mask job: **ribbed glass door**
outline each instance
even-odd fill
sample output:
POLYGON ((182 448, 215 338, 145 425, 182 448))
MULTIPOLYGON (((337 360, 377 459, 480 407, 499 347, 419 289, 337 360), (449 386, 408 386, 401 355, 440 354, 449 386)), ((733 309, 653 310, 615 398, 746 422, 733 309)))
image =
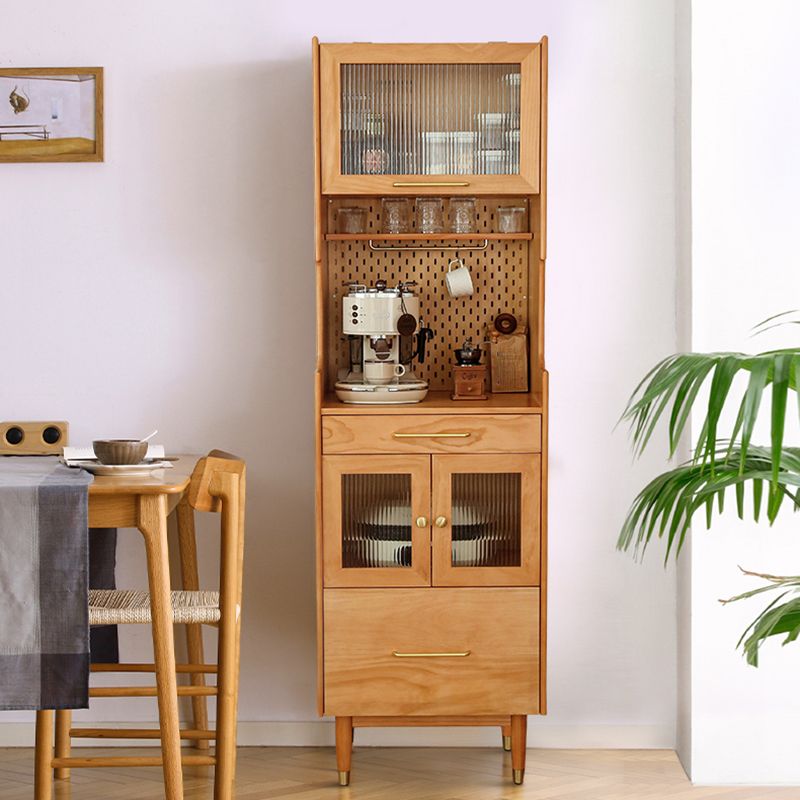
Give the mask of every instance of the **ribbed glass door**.
POLYGON ((433 456, 434 585, 539 585, 540 455, 504 455, 475 455, 433 456))
POLYGON ((328 456, 323 459, 325 586, 384 586, 429 585, 430 567, 430 461, 429 456, 328 456))
POLYGON ((495 43, 482 45, 410 44, 393 45, 359 44, 326 44, 320 46, 320 121, 321 189, 324 194, 470 194, 474 192, 535 194, 540 188, 541 97, 542 57, 540 45, 495 43))
POLYGON ((521 70, 518 64, 350 64, 341 64, 341 171, 343 175, 393 174, 398 175, 456 175, 519 174, 521 70))

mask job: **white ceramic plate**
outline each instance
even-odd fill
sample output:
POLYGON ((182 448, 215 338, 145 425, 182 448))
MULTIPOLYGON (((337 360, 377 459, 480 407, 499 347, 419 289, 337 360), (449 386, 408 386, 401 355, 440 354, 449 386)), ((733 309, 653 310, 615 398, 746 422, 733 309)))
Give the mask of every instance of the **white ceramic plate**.
POLYGON ((105 465, 94 460, 88 461, 73 462, 77 466, 88 471, 97 476, 123 476, 127 477, 144 476, 150 475, 154 471, 159 469, 172 468, 172 463, 168 461, 154 461, 133 465, 105 465))

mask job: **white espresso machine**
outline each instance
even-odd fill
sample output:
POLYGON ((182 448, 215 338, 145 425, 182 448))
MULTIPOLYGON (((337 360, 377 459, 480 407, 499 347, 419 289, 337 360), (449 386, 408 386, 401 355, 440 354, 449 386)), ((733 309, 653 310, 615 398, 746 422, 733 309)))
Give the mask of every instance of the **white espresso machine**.
POLYGON ((343 320, 342 331, 352 342, 361 342, 360 357, 353 359, 347 372, 335 385, 336 395, 341 402, 359 404, 407 404, 419 402, 427 395, 428 383, 417 379, 410 366, 414 357, 424 359, 425 341, 431 332, 420 327, 419 300, 413 292, 414 283, 401 283, 395 288, 389 288, 384 280, 377 280, 374 288, 352 283, 342 301, 343 320), (416 351, 403 363, 401 343, 402 337, 413 337, 416 331, 418 343, 416 351))

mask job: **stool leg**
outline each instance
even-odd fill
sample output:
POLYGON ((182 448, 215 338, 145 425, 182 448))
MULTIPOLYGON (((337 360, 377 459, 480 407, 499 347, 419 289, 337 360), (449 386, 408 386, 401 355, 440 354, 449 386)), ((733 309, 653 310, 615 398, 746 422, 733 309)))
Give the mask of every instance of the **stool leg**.
POLYGON ((51 800, 52 796, 53 773, 52 769, 54 710, 41 710, 36 712, 35 770, 34 775, 34 800, 51 800))
POLYGON ((514 784, 519 785, 523 783, 525 771, 526 749, 527 719, 527 715, 511 715, 511 722, 512 767, 514 784))
POLYGON ((353 732, 352 717, 341 717, 337 716, 335 719, 336 741, 336 752, 339 781, 339 786, 345 786, 349 785, 350 777, 353 736, 353 732))
POLYGON ((505 725, 501 726, 502 736, 503 750, 507 752, 511 751, 511 724, 505 725))
POLYGON ((239 609, 238 596, 240 582, 239 561, 240 549, 240 510, 238 500, 238 476, 223 474, 219 477, 222 500, 220 586, 220 616, 218 647, 216 757, 214 800, 230 800, 233 794, 235 775, 236 747, 237 695, 239 609))
MULTIPOLYGON (((71 710, 64 709, 55 711, 55 754, 56 758, 66 758, 70 757, 71 747, 70 730, 72 721, 72 715, 71 710)), ((66 767, 55 768, 55 778, 59 780, 69 780, 70 776, 70 769, 66 767)))
MULTIPOLYGON (((199 591, 199 576, 194 518, 194 512, 185 495, 176 508, 178 540, 183 589, 189 591, 199 591)), ((189 663, 205 664, 203 647, 202 626, 198 624, 186 624, 187 652, 189 663)), ((207 700, 206 696, 193 696, 191 700, 193 721, 195 729, 208 730, 209 724, 208 719, 207 700)), ((205 686, 205 676, 201 673, 192 673, 190 680, 193 686, 205 686)), ((199 740, 194 743, 194 747, 200 750, 206 750, 210 747, 208 740, 199 740)))

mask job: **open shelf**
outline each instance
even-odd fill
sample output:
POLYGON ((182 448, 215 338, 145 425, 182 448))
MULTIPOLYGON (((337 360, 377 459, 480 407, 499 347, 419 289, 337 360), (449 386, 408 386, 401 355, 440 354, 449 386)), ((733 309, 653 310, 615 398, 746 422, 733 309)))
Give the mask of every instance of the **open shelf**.
POLYGON ((339 401, 333 393, 325 393, 320 410, 323 415, 381 415, 414 414, 486 414, 511 413, 542 414, 542 399, 539 394, 517 393, 490 394, 486 400, 451 400, 451 392, 431 390, 423 401, 413 404, 370 405, 348 404, 339 401))
POLYGON ((529 232, 521 232, 519 233, 478 233, 470 234, 448 233, 428 234, 416 233, 380 234, 372 234, 368 233, 360 234, 330 233, 325 235, 326 241, 366 241, 381 242, 404 241, 422 241, 426 242, 441 241, 450 241, 515 240, 528 241, 533 238, 533 234, 529 232))

